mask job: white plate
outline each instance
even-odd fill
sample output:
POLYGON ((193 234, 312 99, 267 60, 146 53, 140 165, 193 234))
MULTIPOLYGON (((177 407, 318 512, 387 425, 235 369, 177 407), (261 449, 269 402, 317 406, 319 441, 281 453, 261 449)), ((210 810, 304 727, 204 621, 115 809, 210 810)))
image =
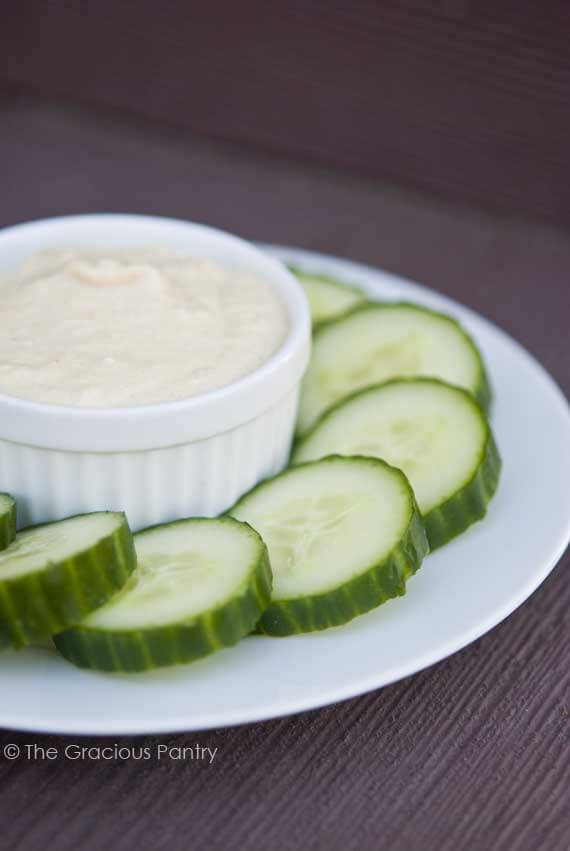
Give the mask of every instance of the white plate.
POLYGON ((419 573, 409 582, 407 595, 345 625, 322 633, 281 639, 249 637, 238 645, 194 664, 151 674, 122 676, 81 672, 48 650, 32 649, 0 656, 0 727, 74 734, 138 734, 203 729, 259 720, 320 706, 363 693, 419 671, 457 651, 492 628, 519 606, 542 582, 562 555, 570 536, 570 410, 564 396, 538 362, 498 328, 455 302, 417 285, 365 266, 301 251, 274 248, 278 256, 305 268, 359 284, 372 296, 391 299, 406 298, 453 313, 469 328, 484 352, 495 396, 491 419, 503 460, 502 479, 485 521, 428 558, 419 573))

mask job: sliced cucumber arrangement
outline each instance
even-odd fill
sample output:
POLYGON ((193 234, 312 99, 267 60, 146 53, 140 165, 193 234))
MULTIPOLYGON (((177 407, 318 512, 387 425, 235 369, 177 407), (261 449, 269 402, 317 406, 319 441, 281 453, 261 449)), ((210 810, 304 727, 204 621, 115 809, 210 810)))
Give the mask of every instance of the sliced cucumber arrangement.
POLYGON ((47 637, 78 621, 108 600, 122 587, 135 567, 136 559, 132 537, 124 514, 116 512, 97 512, 27 529, 17 534, 13 542, 0 553, 0 648, 11 646, 16 648, 47 637))
POLYGON ((359 304, 365 302, 366 298, 363 293, 352 287, 326 276, 307 273, 295 267, 289 267, 300 281, 308 298, 312 318, 313 326, 337 316, 359 304))
POLYGON ((356 393, 327 412, 295 449, 292 462, 306 462, 334 453, 380 457, 404 471, 412 485, 425 525, 431 550, 439 547, 485 515, 487 506, 497 487, 501 463, 493 436, 482 411, 472 395, 462 389, 437 380, 420 378, 395 380, 356 393))
POLYGON ((108 671, 136 672, 158 667, 193 661, 223 647, 231 646, 253 629, 271 598, 271 573, 267 549, 262 539, 252 528, 229 517, 217 519, 192 518, 154 527, 134 535, 138 563, 137 568, 123 589, 108 603, 73 628, 54 636, 55 645, 64 657, 80 667, 108 671))
POLYGON ((373 303, 361 292, 332 279, 292 268, 308 294, 314 328, 312 357, 302 387, 296 442, 289 469, 257 485, 220 518, 188 518, 148 528, 132 536, 124 513, 99 511, 16 532, 16 500, 0 492, 0 649, 16 648, 51 637, 60 655, 80 668, 110 672, 137 672, 194 661, 235 643, 253 631, 277 637, 337 627, 405 592, 407 581, 419 568, 425 555, 458 535, 484 516, 498 485, 502 463, 485 414, 492 397, 482 358, 468 333, 452 317, 409 303, 373 303))
POLYGON ((4 549, 14 540, 16 533, 16 501, 8 494, 4 493, 0 493, 0 550, 4 549))
POLYGON ((258 623, 258 632, 279 636, 322 629, 344 623, 393 597, 404 594, 407 578, 418 569, 428 548, 425 533, 409 482, 402 472, 377 459, 329 457, 321 461, 292 468, 254 488, 231 509, 231 514, 257 528, 268 546, 273 572, 273 598, 258 623))
POLYGON ((311 360, 303 382, 297 433, 305 435, 322 413, 342 398, 360 389, 395 377, 414 376, 430 376, 439 378, 468 389, 486 409, 490 401, 490 390, 481 356, 473 341, 460 325, 449 316, 407 303, 375 304, 368 303, 354 309, 344 316, 321 325, 315 332, 311 360))

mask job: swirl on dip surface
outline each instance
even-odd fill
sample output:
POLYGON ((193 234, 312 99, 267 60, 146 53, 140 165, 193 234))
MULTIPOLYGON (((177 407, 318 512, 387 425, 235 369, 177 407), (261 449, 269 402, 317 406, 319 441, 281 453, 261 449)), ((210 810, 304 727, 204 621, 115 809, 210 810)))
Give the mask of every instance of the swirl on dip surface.
POLYGON ((256 370, 282 345, 288 329, 287 310, 276 293, 263 281, 213 262, 158 250, 104 254, 70 251, 35 254, 13 275, 0 280, 0 393, 37 402, 86 407, 121 407, 176 401, 222 387, 256 370))

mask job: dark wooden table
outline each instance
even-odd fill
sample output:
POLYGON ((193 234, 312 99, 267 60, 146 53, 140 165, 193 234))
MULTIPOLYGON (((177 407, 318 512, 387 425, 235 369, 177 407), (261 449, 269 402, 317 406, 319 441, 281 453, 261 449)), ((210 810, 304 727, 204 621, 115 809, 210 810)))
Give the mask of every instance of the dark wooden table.
MULTIPOLYGON (((58 748, 57 759, 0 759, 0 848, 12 851, 79 851, 193 848, 286 851, 385 849, 392 851, 565 851, 570 843, 568 706, 570 695, 570 588, 565 574, 569 554, 529 601, 491 633, 433 668, 379 691, 325 709, 270 722, 196 734, 103 740, 0 733, 0 747, 9 743, 58 748), (214 763, 185 760, 71 760, 61 753, 70 744, 218 747, 214 763)), ((140 124, 112 113, 103 115, 44 101, 9 97, 0 111, 0 225, 48 215, 103 210, 144 212, 200 219, 254 239, 299 245, 372 263, 433 286, 489 316, 535 353, 568 393, 570 386, 568 323, 570 316, 570 244, 568 233, 526 218, 501 218, 481 210, 456 206, 335 170, 140 124)))

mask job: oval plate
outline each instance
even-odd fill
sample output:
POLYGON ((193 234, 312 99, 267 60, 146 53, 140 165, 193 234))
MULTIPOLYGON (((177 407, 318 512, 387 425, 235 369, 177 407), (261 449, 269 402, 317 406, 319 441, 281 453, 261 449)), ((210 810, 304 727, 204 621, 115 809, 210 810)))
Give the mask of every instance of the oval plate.
POLYGON ((461 320, 480 345, 490 373, 494 394, 492 423, 503 460, 501 483, 484 522, 427 558, 418 574, 409 582, 407 594, 346 625, 322 633, 278 639, 254 637, 192 665, 143 675, 105 675, 77 670, 48 649, 33 648, 0 656, 0 727, 68 734, 141 734, 203 729, 256 721, 321 706, 367 692, 414 673, 454 653, 498 624, 523 602, 548 575, 564 551, 570 537, 570 409, 561 391, 537 361, 503 331, 459 304, 432 291, 383 272, 354 263, 294 249, 270 247, 277 256, 300 267, 359 285, 374 299, 406 299, 449 312, 461 320))

